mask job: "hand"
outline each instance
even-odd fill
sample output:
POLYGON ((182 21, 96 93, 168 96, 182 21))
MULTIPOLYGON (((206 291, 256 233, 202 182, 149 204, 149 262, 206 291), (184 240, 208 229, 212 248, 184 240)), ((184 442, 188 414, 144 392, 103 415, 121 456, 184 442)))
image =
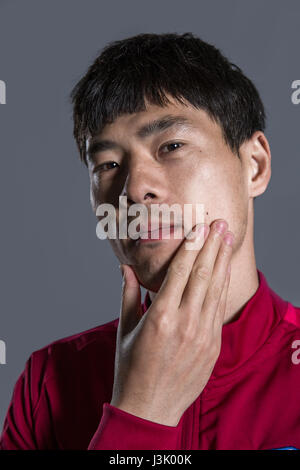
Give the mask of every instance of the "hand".
POLYGON ((211 229, 206 223, 206 239, 203 233, 193 243, 198 243, 198 249, 189 250, 185 248, 185 238, 169 266, 163 282, 148 310, 142 315, 140 286, 133 270, 127 265, 123 265, 124 273, 121 310, 117 333, 114 383, 111 404, 132 414, 151 421, 171 426, 176 426, 185 410, 195 401, 207 383, 219 355, 221 346, 221 334, 225 311, 230 274, 229 270, 232 251, 232 246, 225 243, 224 233, 233 235, 231 231, 226 233, 228 224, 222 218, 213 222, 211 229), (217 221, 225 222, 225 231, 221 235, 216 229, 217 221))

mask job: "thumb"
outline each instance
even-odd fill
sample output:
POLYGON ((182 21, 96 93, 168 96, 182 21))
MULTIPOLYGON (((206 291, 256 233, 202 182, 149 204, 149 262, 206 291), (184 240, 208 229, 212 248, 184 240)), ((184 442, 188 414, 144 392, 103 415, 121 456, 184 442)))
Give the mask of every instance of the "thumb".
POLYGON ((142 315, 141 306, 141 291, 139 282, 137 278, 133 269, 129 265, 123 264, 120 267, 123 273, 122 296, 120 316, 120 320, 122 332, 122 336, 128 333, 133 330, 138 323, 142 315))

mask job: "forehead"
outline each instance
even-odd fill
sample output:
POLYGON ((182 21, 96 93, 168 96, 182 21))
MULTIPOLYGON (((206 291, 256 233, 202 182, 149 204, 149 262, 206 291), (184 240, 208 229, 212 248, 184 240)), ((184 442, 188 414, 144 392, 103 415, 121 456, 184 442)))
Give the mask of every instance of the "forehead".
MULTIPOLYGON (((183 126, 185 123, 186 127, 198 126, 200 117, 208 119, 208 115, 205 111, 196 109, 190 104, 181 104, 172 99, 171 102, 163 106, 156 105, 145 101, 146 108, 145 110, 130 114, 125 114, 118 116, 113 123, 105 125, 101 131, 101 135, 112 133, 119 129, 126 128, 130 131, 134 132, 136 130, 155 120, 166 116, 174 118, 174 123, 177 124, 176 118, 178 118, 178 124, 183 126), (180 121, 179 118, 183 118, 180 121)), ((163 130, 169 126, 161 124, 161 130, 163 130)), ((139 136, 144 137, 142 136, 147 133, 140 132, 139 136)))
POLYGON ((87 141, 87 150, 93 142, 103 139, 117 140, 124 137, 124 135, 140 139, 144 139, 158 133, 169 129, 192 130, 204 133, 215 132, 220 132, 220 127, 211 118, 205 110, 196 108, 189 103, 185 101, 182 104, 173 98, 168 96, 170 102, 162 106, 150 103, 145 99, 145 110, 133 113, 127 113, 119 116, 111 123, 107 124, 97 133, 90 137, 87 141))

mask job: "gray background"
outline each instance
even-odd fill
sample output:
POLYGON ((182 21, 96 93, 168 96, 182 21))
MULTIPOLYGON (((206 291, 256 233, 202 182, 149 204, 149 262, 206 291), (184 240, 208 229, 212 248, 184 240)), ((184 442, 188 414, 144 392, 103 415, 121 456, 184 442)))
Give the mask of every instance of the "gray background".
POLYGON ((300 1, 234 1, 122 0, 114 1, 34 0, 20 1, 0 1, 0 79, 7 83, 7 105, 0 105, 1 191, 1 253, 0 338, 7 343, 7 364, 0 366, 0 426, 2 426, 14 385, 30 354, 54 340, 83 331, 116 318, 119 314, 121 279, 116 259, 107 241, 100 241, 96 236, 96 219, 89 204, 89 183, 87 170, 80 161, 72 134, 71 108, 68 100, 69 92, 107 42, 145 32, 194 32, 203 39, 214 44, 232 61, 238 64, 257 86, 266 107, 267 117, 266 135, 270 142, 272 154, 272 176, 268 189, 255 203, 255 240, 257 267, 264 273, 270 285, 278 294, 296 305, 300 305, 299 278, 299 147, 300 106, 291 103, 291 81, 300 79, 299 54, 300 38, 299 25, 300 1))

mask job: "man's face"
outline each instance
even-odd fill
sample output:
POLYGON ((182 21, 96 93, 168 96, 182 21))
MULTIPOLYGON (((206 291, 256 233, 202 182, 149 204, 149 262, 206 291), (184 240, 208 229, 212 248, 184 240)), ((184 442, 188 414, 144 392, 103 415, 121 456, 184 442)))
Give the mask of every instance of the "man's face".
MULTIPOLYGON (((119 196, 126 196, 128 207, 136 203, 145 205, 150 218, 151 204, 178 204, 183 208, 185 204, 193 204, 193 227, 196 222, 196 204, 203 203, 204 213, 204 221, 210 225, 217 218, 225 218, 235 236, 233 255, 238 251, 243 242, 247 228, 249 199, 248 195, 246 162, 233 153, 223 140, 221 128, 211 120, 205 111, 182 105, 173 100, 170 105, 163 107, 147 104, 147 111, 131 114, 125 114, 119 117, 111 124, 106 125, 100 134, 93 137, 88 143, 89 150, 93 143, 104 140, 114 141, 116 146, 96 151, 89 162, 90 187, 91 203, 95 212, 99 204, 108 203, 114 206, 118 218, 119 212, 119 196), (135 135, 141 126, 166 116, 173 117, 183 116, 190 122, 171 126, 146 135, 135 135)), ((182 240, 171 235, 169 239, 156 240, 152 242, 138 243, 131 238, 119 239, 117 230, 117 239, 109 239, 113 249, 120 262, 131 265, 140 283, 147 289, 157 292, 165 276, 168 267, 182 240)), ((128 217, 128 223, 136 217, 128 217)), ((98 220, 104 217, 97 216, 98 220)))

